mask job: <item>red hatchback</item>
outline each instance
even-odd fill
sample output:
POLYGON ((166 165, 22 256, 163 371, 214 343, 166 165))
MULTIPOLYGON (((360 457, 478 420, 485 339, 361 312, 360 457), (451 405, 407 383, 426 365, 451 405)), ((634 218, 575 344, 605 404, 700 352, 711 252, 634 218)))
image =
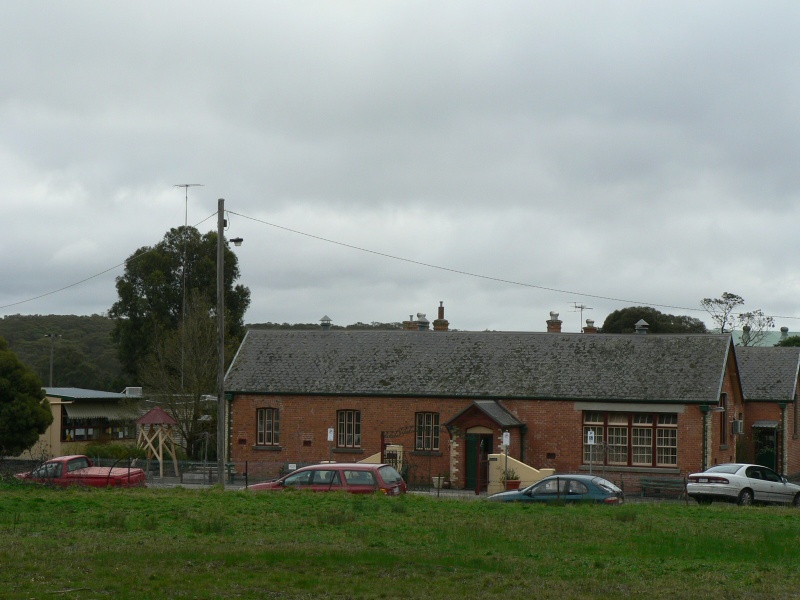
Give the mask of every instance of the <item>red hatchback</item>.
POLYGON ((276 480, 252 485, 248 489, 254 491, 277 491, 289 489, 307 490, 317 492, 342 491, 350 493, 367 494, 379 491, 387 495, 398 495, 406 493, 407 487, 402 477, 392 466, 385 464, 347 463, 328 463, 303 467, 276 480))

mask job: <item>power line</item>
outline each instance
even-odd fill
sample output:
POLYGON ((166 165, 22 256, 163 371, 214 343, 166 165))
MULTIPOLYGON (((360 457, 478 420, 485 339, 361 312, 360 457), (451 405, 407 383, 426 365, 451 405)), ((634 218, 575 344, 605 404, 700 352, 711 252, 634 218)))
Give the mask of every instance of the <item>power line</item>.
MULTIPOLYGON (((667 308, 675 310, 695 312, 708 312, 701 308, 688 307, 634 300, 567 290, 495 277, 428 263, 373 250, 297 230, 232 211, 226 210, 230 214, 236 215, 245 219, 298 235, 389 259, 474 278, 517 286, 586 298, 592 298, 631 305, 667 308)), ((117 265, 85 279, 56 290, 14 303, 0 306, 0 310, 33 301, 65 290, 78 285, 120 267, 142 255, 137 255, 117 265)), ((768 315, 775 319, 800 320, 798 316, 768 315)), ((195 227, 203 223, 217 213, 213 213, 199 222, 195 227)))
MULTIPOLYGON (((229 211, 232 214, 282 230, 332 244, 399 261, 452 273, 506 284, 583 297, 600 299, 634 305, 657 307, 687 311, 706 312, 704 309, 638 301, 607 296, 591 294, 555 288, 510 280, 427 263, 365 248, 307 233, 238 213, 229 211)), ((789 317, 776 316, 772 318, 800 319, 800 317, 789 317)))

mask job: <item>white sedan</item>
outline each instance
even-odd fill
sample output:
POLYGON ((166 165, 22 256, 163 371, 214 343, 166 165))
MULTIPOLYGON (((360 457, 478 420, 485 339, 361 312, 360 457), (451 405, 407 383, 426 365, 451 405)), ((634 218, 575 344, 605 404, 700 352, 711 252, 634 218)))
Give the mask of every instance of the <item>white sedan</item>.
POLYGON ((800 486, 790 483, 786 479, 770 468, 759 465, 735 463, 727 463, 713 466, 704 472, 689 475, 687 483, 687 495, 701 504, 709 504, 715 500, 735 502, 741 505, 750 505, 754 503, 772 503, 791 504, 800 508, 800 486))

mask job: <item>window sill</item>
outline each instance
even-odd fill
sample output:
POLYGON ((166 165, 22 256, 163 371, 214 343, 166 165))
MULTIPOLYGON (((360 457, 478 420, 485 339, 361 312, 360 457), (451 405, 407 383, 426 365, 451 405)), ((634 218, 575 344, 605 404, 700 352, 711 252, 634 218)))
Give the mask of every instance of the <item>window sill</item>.
POLYGON ((281 452, 283 448, 279 445, 271 445, 267 446, 263 445, 255 445, 251 447, 255 451, 260 451, 281 452))
POLYGON ((338 454, 364 454, 364 450, 361 448, 333 448, 331 453, 338 454))
POLYGON ((413 456, 424 456, 439 457, 444 456, 442 452, 438 450, 414 450, 409 453, 413 456))
POLYGON ((719 446, 719 450, 727 450, 729 449, 729 445, 727 444, 723 444, 719 446))
MULTIPOLYGON (((592 465, 592 474, 600 474, 603 472, 616 472, 639 473, 666 474, 680 474, 680 469, 677 467, 632 467, 628 466, 596 465, 592 465)), ((589 464, 579 466, 579 472, 589 472, 589 464)))

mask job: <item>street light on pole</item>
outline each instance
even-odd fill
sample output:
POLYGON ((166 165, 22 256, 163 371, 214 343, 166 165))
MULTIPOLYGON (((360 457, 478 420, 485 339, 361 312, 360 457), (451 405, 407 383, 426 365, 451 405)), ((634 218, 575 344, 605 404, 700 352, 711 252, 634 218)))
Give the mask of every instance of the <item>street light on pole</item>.
POLYGON ((60 338, 62 336, 59 334, 54 334, 50 333, 43 336, 50 339, 50 360, 49 383, 49 387, 53 388, 53 374, 54 352, 54 342, 56 338, 60 338))

